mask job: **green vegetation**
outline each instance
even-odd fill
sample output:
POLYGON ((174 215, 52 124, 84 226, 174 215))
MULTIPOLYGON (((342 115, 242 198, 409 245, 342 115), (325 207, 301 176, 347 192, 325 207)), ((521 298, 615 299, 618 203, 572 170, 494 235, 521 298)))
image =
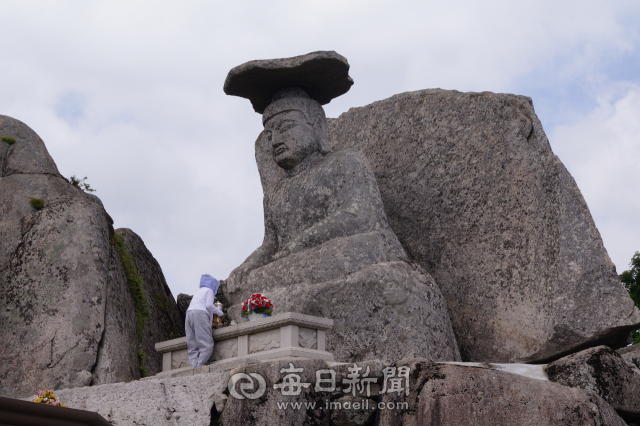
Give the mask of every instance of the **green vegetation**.
POLYGON ((139 365, 139 369, 141 376, 141 377, 145 377, 149 375, 149 373, 148 369, 144 364, 144 363, 146 359, 146 355, 142 349, 139 349, 137 354, 138 356, 139 365))
MULTIPOLYGON (((625 288, 636 305, 640 308, 640 252, 636 252, 633 256, 630 263, 630 269, 624 272, 619 276, 625 288)), ((636 329, 632 335, 634 345, 640 343, 640 329, 636 329)))
POLYGON ((32 198, 31 197, 30 204, 31 206, 36 209, 42 209, 44 206, 44 202, 42 199, 32 198))
MULTIPOLYGON (((149 312, 145 297, 142 278, 138 274, 132 256, 127 253, 125 244, 120 235, 115 234, 114 237, 118 253, 122 262, 129 289, 133 299, 136 316, 136 320, 138 343, 142 342, 144 325, 148 317, 149 312)), ((138 350, 139 369, 142 377, 149 374, 147 367, 143 364, 147 356, 142 349, 138 350)))
POLYGON ((127 281, 134 302, 137 324, 137 331, 138 341, 142 342, 142 334, 145 323, 149 313, 142 285, 142 278, 138 275, 132 256, 127 253, 125 244, 119 234, 115 234, 116 247, 124 268, 127 281))
POLYGON ((74 175, 70 177, 70 182, 71 184, 79 189, 83 190, 85 192, 95 192, 96 190, 91 188, 89 184, 86 182, 87 178, 86 176, 82 179, 78 178, 74 175))
POLYGON ((5 142, 9 144, 9 145, 13 145, 16 142, 14 138, 5 136, 2 136, 0 139, 5 142))

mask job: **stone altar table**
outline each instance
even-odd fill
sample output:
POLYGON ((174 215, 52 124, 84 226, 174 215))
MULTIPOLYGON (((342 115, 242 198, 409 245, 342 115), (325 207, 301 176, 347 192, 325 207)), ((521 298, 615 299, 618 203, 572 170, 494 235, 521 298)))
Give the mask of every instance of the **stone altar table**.
MULTIPOLYGON (((332 328, 334 320, 292 312, 286 312, 262 319, 212 330, 215 346, 210 359, 205 367, 219 369, 228 369, 258 361, 292 356, 333 361, 335 356, 326 351, 326 331, 332 328)), ((157 343, 154 348, 163 355, 163 370, 158 376, 170 375, 192 369, 188 358, 186 337, 157 343)))

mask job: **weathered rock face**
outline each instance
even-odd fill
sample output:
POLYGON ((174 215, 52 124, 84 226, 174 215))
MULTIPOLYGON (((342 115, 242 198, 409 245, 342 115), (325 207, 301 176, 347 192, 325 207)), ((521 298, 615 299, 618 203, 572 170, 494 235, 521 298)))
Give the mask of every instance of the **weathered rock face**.
MULTIPOLYGON (((119 255, 114 247, 110 245, 107 279, 106 293, 104 311, 104 326, 98 349, 92 369, 92 380, 87 384, 96 385, 118 382, 126 382, 139 379, 141 375, 137 349, 136 315, 133 298, 128 286, 125 273, 119 255)), ((63 388, 81 386, 61 383, 56 387, 63 388)), ((71 284, 75 287, 76 283, 71 284)))
POLYGON ((395 408, 400 403, 407 402, 409 410, 388 409, 381 413, 379 425, 384 426, 417 425, 472 425, 476 426, 513 425, 533 426, 560 425, 626 425, 613 408, 593 392, 565 387, 557 384, 498 371, 449 365, 438 365, 420 360, 396 364, 410 367, 410 382, 413 386, 409 394, 385 393, 381 400, 386 406, 391 402, 395 408))
POLYGON ((2 175, 0 181, 0 340, 0 395, 14 397, 30 395, 46 384, 55 389, 130 380, 140 378, 138 365, 135 309, 120 259, 111 241, 112 223, 99 199, 69 184, 58 172, 41 139, 25 124, 6 116, 0 116, 0 136, 15 138, 15 144, 0 143, 2 175), (29 205, 32 198, 42 199, 44 207, 37 209, 29 205))
POLYGON ((264 379, 265 393, 257 399, 229 397, 217 423, 226 426, 241 424, 269 425, 276 424, 312 424, 323 425, 352 424, 409 425, 488 425, 492 426, 513 425, 625 425, 613 408, 593 392, 565 387, 551 382, 495 370, 454 365, 436 364, 425 359, 400 361, 394 364, 395 370, 384 372, 388 365, 377 361, 356 364, 327 365, 321 361, 294 359, 271 361, 232 370, 229 376, 238 378, 234 388, 237 392, 245 384, 248 395, 258 390, 257 375, 264 379), (291 371, 291 362, 301 383, 311 383, 296 395, 286 394, 275 388, 291 382, 285 378, 291 371), (395 378, 401 367, 409 367, 409 393, 405 391, 406 382, 404 378, 399 382, 401 392, 389 392, 391 380, 385 381, 385 374, 395 378), (323 382, 318 389, 318 371, 324 370, 320 378, 329 379, 328 369, 335 371, 335 391, 327 391, 328 382, 323 382), (351 387, 354 379, 361 381, 365 373, 372 381, 369 386, 371 393, 367 397, 366 386, 351 387))
MULTIPOLYGON (((355 108, 328 122, 329 142, 333 149, 357 148, 365 154, 376 177, 389 223, 411 259, 417 262, 431 274, 444 294, 463 360, 498 362, 540 362, 595 344, 621 345, 631 328, 640 322, 640 313, 621 285, 584 200, 572 177, 552 151, 529 97, 488 93, 463 93, 438 89, 400 94, 361 108, 355 108)), ((273 170, 262 182, 278 179, 273 170)))
POLYGON ((215 403, 222 410, 228 378, 228 372, 215 373, 161 380, 146 380, 56 391, 57 398, 70 408, 82 409, 97 412, 115 426, 142 425, 167 426, 174 425, 209 425, 212 411, 216 412, 215 403))
POLYGON ((148 311, 148 315, 143 327, 140 345, 146 356, 143 364, 150 376, 162 371, 162 355, 154 350, 156 343, 181 337, 185 335, 184 323, 179 313, 176 303, 163 275, 160 265, 147 248, 141 238, 131 230, 126 228, 114 230, 124 244, 127 254, 132 258, 138 275, 142 280, 142 287, 148 311))
POLYGON ((549 364, 545 367, 545 371, 551 381, 570 387, 586 389, 595 392, 611 405, 625 420, 640 420, 640 375, 631 368, 619 354, 604 345, 576 353, 560 359, 549 364))
MULTIPOLYGON (((265 392, 260 398, 254 399, 245 398, 240 399, 230 396, 218 420, 218 425, 222 426, 249 425, 276 425, 280 424, 303 425, 310 424, 329 425, 330 412, 324 408, 330 399, 331 393, 327 392, 316 392, 314 385, 309 385, 305 388, 298 388, 302 391, 297 395, 283 395, 279 389, 274 389, 274 385, 283 383, 282 377, 286 376, 287 372, 281 373, 281 370, 290 368, 291 361, 297 370, 294 374, 300 377, 300 383, 315 383, 315 371, 328 368, 323 360, 288 360, 284 359, 249 366, 230 371, 230 376, 237 374, 245 374, 251 378, 253 387, 246 387, 249 394, 254 393, 260 388, 255 375, 259 375, 263 379, 266 386, 265 392), (277 403, 302 403, 302 409, 295 409, 281 406, 277 403)), ((244 379, 234 386, 236 392, 241 392, 242 385, 248 386, 248 380, 244 379)))
POLYGON ((640 345, 637 344, 635 345, 623 348, 617 351, 620 356, 629 364, 636 367, 636 368, 640 369, 640 345))
POLYGON ((582 425, 621 426, 625 424, 612 407, 591 391, 567 387, 548 381, 486 368, 434 363, 425 359, 402 360, 392 365, 376 360, 353 364, 340 364, 300 358, 290 358, 262 362, 229 371, 191 370, 179 373, 177 377, 162 379, 147 378, 139 381, 56 391, 59 400, 70 407, 96 411, 115 425, 148 424, 159 426, 182 424, 194 424, 226 426, 247 425, 372 425, 489 425, 493 426, 522 425, 582 425), (399 382, 402 392, 390 391, 392 380, 403 367, 408 367, 409 393, 404 390, 406 383, 404 376, 399 382))
POLYGON ((186 312, 189 306, 193 296, 181 293, 177 295, 177 306, 179 314, 183 322, 184 323, 186 316, 186 312))
POLYGON ((1 135, 15 138, 16 142, 4 151, 3 174, 0 182, 0 299, 0 393, 4 396, 22 396, 31 394, 46 384, 55 388, 80 386, 107 381, 128 380, 139 377, 135 348, 125 344, 135 337, 135 318, 121 265, 109 241, 109 226, 106 212, 98 199, 74 187, 58 174, 56 167, 39 137, 24 124, 4 115, 0 119, 1 135), (43 199, 44 207, 38 211, 29 205, 32 198, 43 199))
POLYGON ((0 137, 7 137, 12 138, 17 142, 11 145, 5 141, 0 144, 0 153, 2 157, 0 160, 0 172, 2 177, 16 174, 48 174, 56 176, 60 176, 59 172, 55 163, 49 154, 41 138, 31 129, 23 123, 8 116, 0 115, 0 137))

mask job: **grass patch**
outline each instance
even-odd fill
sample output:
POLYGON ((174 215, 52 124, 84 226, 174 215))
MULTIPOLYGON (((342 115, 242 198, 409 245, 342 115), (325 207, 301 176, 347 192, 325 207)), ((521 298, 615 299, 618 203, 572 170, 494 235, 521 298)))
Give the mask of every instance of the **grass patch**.
POLYGON ((86 182, 87 178, 86 176, 81 179, 77 178, 74 174, 70 178, 70 183, 77 188, 82 190, 85 192, 95 192, 96 190, 91 188, 89 184, 86 182))
POLYGON ((16 142, 14 138, 5 136, 2 136, 0 139, 4 142, 9 143, 7 144, 12 145, 16 142))
POLYGON ((36 209, 42 209, 44 206, 44 202, 42 199, 32 198, 31 197, 30 204, 31 206, 36 209))
POLYGON ((138 356, 139 365, 139 369, 141 376, 141 377, 145 377, 149 375, 149 373, 148 368, 144 365, 145 359, 146 361, 146 356, 145 352, 141 349, 139 349, 137 354, 138 356))
POLYGON ((143 282, 142 278, 138 275, 132 256, 127 253, 125 244, 117 233, 114 236, 116 247, 124 268, 128 286, 130 290, 133 299, 136 316, 137 332, 138 342, 142 342, 142 337, 144 325, 148 317, 149 313, 148 307, 146 301, 142 284, 143 282))

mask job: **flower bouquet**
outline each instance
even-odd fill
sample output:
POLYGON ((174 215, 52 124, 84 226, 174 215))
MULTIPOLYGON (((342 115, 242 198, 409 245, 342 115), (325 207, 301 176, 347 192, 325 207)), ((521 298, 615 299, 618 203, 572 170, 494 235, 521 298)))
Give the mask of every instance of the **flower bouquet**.
POLYGON ((59 402, 54 394, 54 391, 46 388, 45 390, 39 390, 37 395, 32 397, 32 402, 41 403, 49 405, 57 406, 62 407, 67 407, 59 402))
POLYGON ((242 308, 242 316, 250 320, 251 321, 257 319, 261 316, 266 317, 271 316, 273 312, 273 306, 272 302, 260 293, 254 293, 243 303, 242 308), (260 315, 254 315, 256 314, 262 314, 260 315))

